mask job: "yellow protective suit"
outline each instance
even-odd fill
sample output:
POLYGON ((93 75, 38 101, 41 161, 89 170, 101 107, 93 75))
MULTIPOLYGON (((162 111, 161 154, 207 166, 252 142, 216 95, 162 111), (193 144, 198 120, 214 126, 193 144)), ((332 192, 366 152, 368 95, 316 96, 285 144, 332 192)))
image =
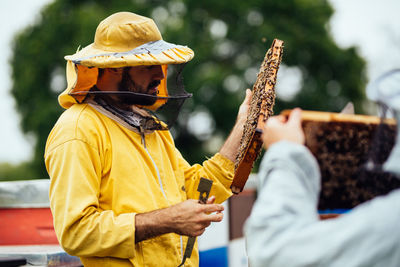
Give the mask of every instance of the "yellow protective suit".
MULTIPOLYGON (((45 154, 45 163, 51 179, 50 194, 51 211, 54 217, 54 226, 60 243, 68 254, 79 256, 85 266, 177 266, 181 262, 187 238, 172 233, 159 236, 135 244, 135 214, 163 208, 176 204, 190 198, 198 198, 197 186, 200 176, 214 180, 211 194, 217 197, 217 202, 221 203, 231 195, 229 188, 233 177, 234 164, 219 153, 202 164, 190 166, 175 147, 173 139, 168 131, 157 131, 144 135, 143 141, 140 134, 126 128, 98 111, 88 104, 74 104, 61 115, 48 138, 45 154)), ((198 266, 198 251, 196 247, 191 257, 184 266, 198 266)))

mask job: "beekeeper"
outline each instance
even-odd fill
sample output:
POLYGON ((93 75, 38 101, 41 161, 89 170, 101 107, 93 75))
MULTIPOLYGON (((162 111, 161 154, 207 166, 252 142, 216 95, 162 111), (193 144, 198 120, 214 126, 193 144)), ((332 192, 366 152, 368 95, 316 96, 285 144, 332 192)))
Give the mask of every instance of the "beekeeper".
MULTIPOLYGON (((120 12, 107 17, 98 25, 93 43, 72 55, 67 56, 67 88, 59 97, 59 104, 66 109, 60 117, 48 137, 45 152, 45 162, 51 180, 50 200, 56 234, 61 246, 71 255, 79 256, 84 266, 178 266, 182 259, 187 236, 200 236, 210 223, 222 221, 223 206, 219 204, 231 195, 230 186, 233 176, 235 155, 240 141, 251 94, 249 90, 239 110, 236 123, 226 142, 217 154, 200 164, 190 165, 175 147, 169 128, 173 119, 164 121, 156 115, 160 107, 172 110, 169 114, 177 114, 182 103, 190 95, 180 86, 173 92, 166 87, 167 72, 170 66, 189 62, 195 55, 190 48, 164 41, 155 23, 151 19, 128 12, 120 12), (197 187, 201 176, 213 180, 209 201, 204 206, 198 203, 197 187)), ((185 266, 198 266, 199 261, 197 246, 191 257, 186 260, 185 266)))
MULTIPOLYGON (((304 145, 305 138, 301 125, 301 110, 295 108, 286 123, 278 117, 270 118, 266 125, 263 137, 264 145, 269 148, 262 161, 259 174, 259 186, 258 197, 248 220, 245 225, 245 232, 247 251, 250 267, 266 266, 271 267, 289 266, 294 267, 312 266, 317 267, 338 267, 373 266, 400 267, 400 188, 383 197, 378 197, 362 204, 337 218, 320 221, 317 209, 320 187, 320 174, 317 162, 311 153, 304 145)), ((369 98, 392 110, 398 123, 400 122, 400 69, 384 75, 367 89, 369 98)), ((383 166, 383 170, 398 175, 400 174, 400 129, 398 124, 397 141, 388 159, 383 166)))

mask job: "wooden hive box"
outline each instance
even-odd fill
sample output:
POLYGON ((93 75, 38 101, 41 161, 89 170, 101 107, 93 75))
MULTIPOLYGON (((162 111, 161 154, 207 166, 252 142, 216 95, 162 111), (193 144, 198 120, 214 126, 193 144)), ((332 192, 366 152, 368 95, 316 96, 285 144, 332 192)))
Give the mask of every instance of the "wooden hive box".
MULTIPOLYGON (((350 209, 361 203, 379 195, 383 195, 400 186, 400 180, 393 175, 376 169, 370 170, 366 168, 367 162, 371 159, 379 166, 387 159, 394 145, 396 134, 396 122, 392 119, 387 119, 381 125, 381 119, 375 116, 355 115, 325 112, 302 111, 302 125, 306 139, 305 144, 318 161, 321 173, 321 192, 318 206, 319 210, 350 209)), ((288 115, 290 111, 283 111, 282 114, 288 115)))

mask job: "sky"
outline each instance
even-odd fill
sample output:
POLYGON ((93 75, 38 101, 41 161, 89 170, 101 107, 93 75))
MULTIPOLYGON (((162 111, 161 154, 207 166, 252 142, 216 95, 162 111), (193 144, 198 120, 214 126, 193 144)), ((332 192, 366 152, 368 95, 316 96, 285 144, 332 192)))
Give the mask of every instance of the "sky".
MULTIPOLYGON (((340 48, 355 46, 360 54, 367 62, 367 75, 370 81, 374 79, 384 72, 394 68, 400 68, 400 18, 398 14, 400 10, 400 0, 329 0, 335 10, 329 25, 333 38, 340 48)), ((15 109, 15 103, 10 93, 11 84, 10 69, 8 62, 11 56, 11 41, 14 34, 28 25, 34 22, 41 8, 52 0, 3 0, 0 12, 0 46, 2 53, 0 60, 0 123, 2 130, 0 134, 0 162, 6 162, 14 164, 31 159, 32 154, 33 138, 22 134, 20 127, 20 118, 15 109)))
POLYGON ((11 56, 11 44, 13 36, 16 32, 22 29, 34 21, 40 10, 45 4, 50 2, 50 0, 20 0, 16 1, 10 0, 3 0, 0 12, 0 48, 2 52, 0 59, 0 124, 2 129, 0 132, 0 162, 17 163, 31 159, 33 148, 33 140, 23 134, 20 128, 20 118, 15 109, 15 102, 10 93, 11 84, 9 60, 11 56))

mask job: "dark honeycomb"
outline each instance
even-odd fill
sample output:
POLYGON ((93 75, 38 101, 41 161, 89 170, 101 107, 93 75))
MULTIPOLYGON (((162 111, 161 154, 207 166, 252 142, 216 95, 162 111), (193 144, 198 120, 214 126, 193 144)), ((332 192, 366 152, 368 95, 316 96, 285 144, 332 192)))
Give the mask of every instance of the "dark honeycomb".
POLYGON ((400 180, 393 175, 388 173, 382 172, 379 168, 389 155, 394 144, 396 133, 396 126, 385 124, 368 124, 356 122, 325 122, 303 121, 303 127, 306 134, 306 145, 317 159, 320 167, 322 180, 321 183, 321 192, 318 207, 321 210, 334 209, 350 209, 361 203, 380 195, 386 194, 392 190, 400 187, 400 180), (374 162, 375 167, 370 170, 366 167, 368 161, 374 162))

